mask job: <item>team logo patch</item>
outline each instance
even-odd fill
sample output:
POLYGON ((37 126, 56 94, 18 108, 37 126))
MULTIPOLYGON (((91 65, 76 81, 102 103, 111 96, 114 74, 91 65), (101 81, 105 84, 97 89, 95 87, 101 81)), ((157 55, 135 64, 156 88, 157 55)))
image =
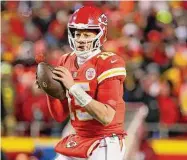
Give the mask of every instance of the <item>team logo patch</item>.
POLYGON ((96 74, 96 72, 94 68, 89 68, 86 72, 86 78, 87 80, 91 80, 95 78, 96 74))
POLYGON ((71 148, 76 146, 78 144, 74 141, 70 141, 66 144, 66 148, 71 148))

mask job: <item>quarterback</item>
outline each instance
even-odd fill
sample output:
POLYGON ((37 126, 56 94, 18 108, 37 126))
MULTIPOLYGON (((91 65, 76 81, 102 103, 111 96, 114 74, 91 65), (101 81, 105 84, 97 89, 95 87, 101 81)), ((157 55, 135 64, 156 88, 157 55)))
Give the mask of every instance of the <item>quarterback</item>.
POLYGON ((107 16, 99 9, 92 6, 85 6, 75 11, 68 23, 68 39, 73 52, 62 56, 58 65, 53 72, 53 79, 60 81, 66 88, 66 99, 57 99, 47 96, 48 105, 51 115, 56 121, 61 122, 70 114, 71 123, 76 133, 63 138, 55 147, 55 151, 59 153, 55 160, 122 160, 125 152, 124 138, 125 134, 124 129, 125 104, 123 100, 123 86, 126 74, 125 64, 122 58, 111 52, 102 51, 101 47, 106 40, 107 28, 107 16))

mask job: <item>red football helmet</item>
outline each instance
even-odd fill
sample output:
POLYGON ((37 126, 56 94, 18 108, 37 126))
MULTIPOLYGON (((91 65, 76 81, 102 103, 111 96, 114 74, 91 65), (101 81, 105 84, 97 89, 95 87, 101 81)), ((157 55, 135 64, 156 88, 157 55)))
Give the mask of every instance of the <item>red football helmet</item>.
MULTIPOLYGON (((96 37, 92 40, 93 46, 93 47, 90 51, 100 48, 106 40, 107 28, 107 18, 105 14, 104 15, 100 9, 93 6, 85 6, 75 11, 71 17, 68 24, 68 38, 70 45, 70 46, 75 52, 79 52, 81 51, 77 51, 75 45, 74 33, 75 29, 91 29, 98 30, 98 33, 96 37)), ((81 52, 83 53, 78 53, 80 54, 84 54, 85 52, 81 52)))

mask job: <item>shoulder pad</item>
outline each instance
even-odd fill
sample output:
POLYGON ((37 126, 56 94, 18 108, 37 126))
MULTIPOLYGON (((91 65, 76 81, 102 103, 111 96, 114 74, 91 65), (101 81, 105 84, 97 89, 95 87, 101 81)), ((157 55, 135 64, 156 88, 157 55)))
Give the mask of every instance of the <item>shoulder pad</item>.
POLYGON ((105 65, 110 64, 108 65, 113 65, 117 63, 119 63, 125 65, 124 60, 118 55, 112 52, 103 52, 101 53, 97 56, 99 64, 103 65, 104 62, 105 65))

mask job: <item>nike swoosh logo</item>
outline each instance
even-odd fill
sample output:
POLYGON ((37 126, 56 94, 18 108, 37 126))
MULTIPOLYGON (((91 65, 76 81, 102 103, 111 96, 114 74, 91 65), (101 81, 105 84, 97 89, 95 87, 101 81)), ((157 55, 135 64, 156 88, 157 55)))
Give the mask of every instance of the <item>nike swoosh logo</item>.
POLYGON ((117 60, 111 60, 111 63, 113 63, 117 62, 117 60))

